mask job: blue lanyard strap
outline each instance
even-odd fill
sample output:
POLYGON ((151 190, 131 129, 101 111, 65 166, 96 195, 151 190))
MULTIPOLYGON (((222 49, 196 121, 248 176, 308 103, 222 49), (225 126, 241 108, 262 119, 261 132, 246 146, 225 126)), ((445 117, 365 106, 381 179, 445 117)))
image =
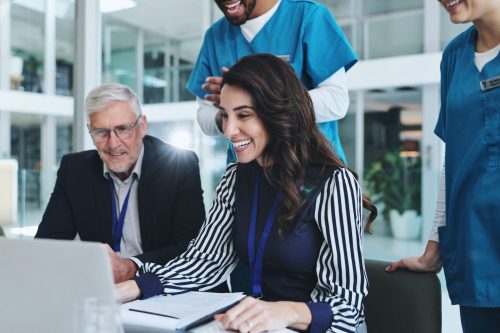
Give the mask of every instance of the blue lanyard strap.
POLYGON ((248 240, 248 251, 249 261, 252 279, 252 293, 254 297, 262 297, 262 289, 261 285, 262 281, 263 259, 264 249, 276 216, 278 203, 282 200, 282 195, 281 191, 278 192, 275 198, 271 209, 267 217, 264 229, 258 245, 257 251, 255 254, 255 237, 257 221, 257 216, 259 196, 260 180, 260 172, 257 170, 256 181, 252 204, 252 208, 248 240))
POLYGON ((112 178, 110 176, 110 186, 112 198, 112 215, 113 249, 116 253, 120 251, 120 246, 123 230, 125 217, 128 205, 129 196, 134 182, 135 180, 134 175, 130 186, 124 201, 118 217, 117 214, 117 208, 116 203, 114 183, 112 178))

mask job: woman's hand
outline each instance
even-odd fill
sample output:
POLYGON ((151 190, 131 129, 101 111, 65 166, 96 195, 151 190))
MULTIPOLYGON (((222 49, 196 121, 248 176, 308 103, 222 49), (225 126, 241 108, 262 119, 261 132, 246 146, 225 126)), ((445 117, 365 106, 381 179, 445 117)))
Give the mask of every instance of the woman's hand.
POLYGON ((276 302, 268 302, 259 300, 252 297, 246 297, 238 304, 233 307, 225 313, 216 315, 214 319, 221 322, 225 329, 235 330, 243 333, 250 332, 254 333, 281 329, 287 327, 291 327, 303 330, 307 329, 311 321, 312 317, 310 310, 305 303, 291 302, 284 301, 276 302))
POLYGON ((141 292, 137 284, 134 280, 130 280, 115 284, 115 291, 117 299, 118 300, 123 303, 129 302, 134 300, 140 297, 141 292))
POLYGON ((432 241, 428 241, 426 248, 423 255, 418 257, 410 257, 391 263, 386 269, 387 272, 392 272, 397 270, 401 268, 417 272, 432 272, 436 273, 440 271, 442 267, 442 263, 440 254, 439 243, 432 241))

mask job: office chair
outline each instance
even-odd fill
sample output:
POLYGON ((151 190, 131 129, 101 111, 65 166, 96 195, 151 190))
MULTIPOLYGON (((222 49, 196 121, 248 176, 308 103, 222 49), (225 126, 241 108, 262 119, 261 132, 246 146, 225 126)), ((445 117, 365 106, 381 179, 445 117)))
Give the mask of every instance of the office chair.
POLYGON ((391 273, 385 272, 385 267, 390 263, 376 260, 365 260, 369 284, 368 295, 364 302, 367 328, 368 333, 440 333, 442 320, 441 313, 441 289, 439 279, 435 273, 417 273, 401 270, 391 273))

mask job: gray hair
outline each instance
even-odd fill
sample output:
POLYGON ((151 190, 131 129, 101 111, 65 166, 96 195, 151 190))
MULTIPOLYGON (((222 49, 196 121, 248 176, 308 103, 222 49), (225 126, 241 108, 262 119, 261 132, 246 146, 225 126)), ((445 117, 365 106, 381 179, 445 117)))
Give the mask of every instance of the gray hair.
POLYGON ((122 84, 112 83, 101 85, 93 89, 88 95, 85 100, 85 110, 88 118, 93 113, 98 112, 109 106, 111 103, 120 101, 129 102, 130 106, 137 117, 142 116, 142 110, 140 104, 139 99, 132 89, 122 84))

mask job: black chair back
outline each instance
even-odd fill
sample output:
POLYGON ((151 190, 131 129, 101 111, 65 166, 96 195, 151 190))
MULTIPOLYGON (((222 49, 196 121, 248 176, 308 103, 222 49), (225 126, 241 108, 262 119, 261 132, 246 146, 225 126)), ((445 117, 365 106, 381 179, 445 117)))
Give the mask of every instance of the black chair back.
POLYGON ((401 270, 391 273, 386 272, 385 268, 390 263, 376 260, 365 260, 369 284, 369 291, 365 303, 366 322, 368 333, 440 333, 442 324, 441 291, 440 281, 435 273, 418 273, 401 270))

